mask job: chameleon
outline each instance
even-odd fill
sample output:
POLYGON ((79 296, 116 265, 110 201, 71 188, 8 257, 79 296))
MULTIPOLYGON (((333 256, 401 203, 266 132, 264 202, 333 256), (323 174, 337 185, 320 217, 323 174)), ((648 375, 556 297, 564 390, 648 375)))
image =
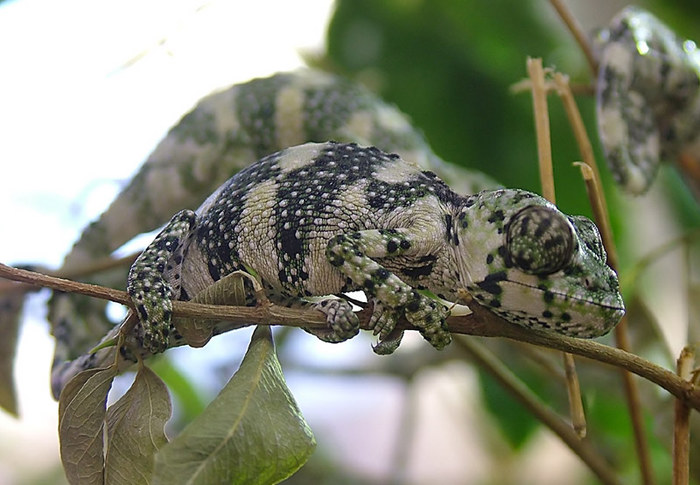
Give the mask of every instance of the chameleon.
MULTIPOLYGON (((306 330, 327 342, 342 342, 358 334, 359 321, 348 301, 327 296, 362 289, 373 307, 368 327, 379 337, 374 352, 390 354, 399 346, 402 334, 395 324, 404 316, 434 348, 443 349, 452 339, 445 322, 450 310, 442 303, 423 292, 427 290, 444 300, 457 301, 464 289, 479 303, 511 323, 535 329, 583 338, 602 336, 618 323, 625 311, 616 274, 606 263, 606 255, 595 223, 582 216, 568 217, 540 196, 520 189, 485 190, 471 195, 459 195, 433 173, 397 155, 352 143, 329 142, 298 145, 266 156, 230 178, 196 210, 179 211, 132 264, 126 285, 138 315, 134 341, 145 356, 158 353, 184 341, 172 319, 172 300, 188 300, 232 272, 254 270, 272 303, 310 307, 326 314, 327 328, 306 330), (309 297, 325 297, 311 302, 309 297)), ((87 356, 72 367, 71 373, 96 363, 94 356, 87 356)))
MULTIPOLYGON (((311 69, 302 69, 256 79, 226 88, 205 97, 175 125, 153 151, 138 172, 101 216, 86 228, 65 259, 62 271, 83 268, 110 255, 133 237, 164 225, 174 213, 186 207, 195 208, 215 189, 232 175, 258 158, 278 150, 306 142, 334 140, 363 143, 399 153, 405 158, 434 171, 450 181, 462 193, 472 193, 481 189, 499 185, 483 174, 447 163, 433 153, 422 133, 414 127, 406 115, 365 88, 338 76, 311 69)), ((55 293, 49 304, 49 318, 56 341, 54 368, 87 352, 114 325, 105 318, 104 302, 72 294, 55 293)), ((117 288, 123 287, 127 270, 117 268, 90 276, 90 282, 117 288)))
POLYGON ((600 31, 595 42, 598 52, 599 68, 596 89, 597 122, 599 135, 607 162, 617 182, 627 191, 633 194, 641 194, 649 188, 657 172, 661 161, 679 161, 683 155, 686 165, 679 164, 686 173, 685 180, 700 199, 700 54, 694 41, 682 39, 655 16, 637 7, 626 7, 612 19, 609 27, 600 31))
MULTIPOLYGON (((419 292, 426 289, 443 299, 458 301, 460 288, 504 319, 518 325, 579 337, 597 337, 609 331, 625 313, 616 274, 606 263, 606 255, 596 227, 587 217, 568 217, 536 194, 516 189, 485 191, 469 196, 459 196, 432 172, 376 148, 336 142, 302 144, 270 155, 238 173, 216 190, 197 211, 184 210, 175 215, 130 268, 127 287, 139 318, 140 344, 153 353, 164 351, 177 330, 171 321, 173 299, 189 299, 226 275, 252 267, 274 303, 302 306, 304 298, 363 290, 374 306, 369 326, 380 339, 374 350, 381 354, 394 352, 402 336, 393 333, 399 318, 403 315, 435 349, 443 349, 451 340, 445 321, 449 311, 443 304, 419 292)), ((333 298, 309 304, 327 315, 328 329, 310 331, 326 342, 341 342, 358 334, 359 322, 349 302, 333 298)))

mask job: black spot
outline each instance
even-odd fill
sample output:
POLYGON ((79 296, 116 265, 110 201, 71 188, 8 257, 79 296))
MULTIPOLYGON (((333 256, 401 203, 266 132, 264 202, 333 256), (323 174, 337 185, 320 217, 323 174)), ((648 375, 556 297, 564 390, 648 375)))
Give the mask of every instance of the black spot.
POLYGON ((540 221, 534 233, 535 237, 540 238, 544 235, 544 233, 548 231, 552 225, 552 221, 551 217, 543 217, 540 221))
POLYGON ((476 284, 483 290, 494 295, 498 295, 502 293, 502 289, 499 283, 507 279, 507 275, 504 271, 499 272, 487 275, 483 281, 476 284))
POLYGON ((545 302, 549 303, 553 301, 554 299, 554 293, 550 291, 545 291, 544 295, 543 296, 545 302))
POLYGON ((400 244, 401 249, 406 250, 410 248, 411 246, 410 242, 404 239, 404 240, 401 241, 400 244))
POLYGON ((542 316, 546 318, 551 318, 553 315, 551 311, 547 310, 546 310, 542 312, 542 316))
POLYGON ((405 268, 401 269, 401 273, 411 278, 418 278, 421 276, 427 276, 431 274, 433 270, 434 263, 430 263, 423 266, 418 266, 405 268))
POLYGON ((493 263, 494 257, 492 254, 488 254, 486 259, 486 263, 489 264, 493 263))
POLYGON ((344 260, 340 255, 331 253, 328 258, 331 265, 338 267, 342 266, 344 264, 344 260))
POLYGON ((513 263, 505 246, 503 245, 502 245, 497 248, 497 252, 498 254, 503 260, 506 267, 509 268, 513 266, 513 263))
POLYGON ((385 281, 390 275, 391 274, 387 269, 383 268, 380 268, 374 272, 374 277, 379 281, 385 281))
POLYGON ((406 309, 411 312, 415 312, 419 310, 420 306, 419 301, 420 301, 418 297, 415 297, 414 299, 409 302, 406 306, 406 309))
POLYGON ((446 214, 445 216, 446 232, 446 239, 449 243, 451 241, 453 237, 452 232, 452 217, 450 214, 446 214))
POLYGON ((488 222, 493 223, 494 223, 498 221, 502 221, 505 219, 505 215, 503 211, 504 210, 498 210, 494 211, 488 219, 488 222))
POLYGON ((143 304, 139 304, 136 308, 140 316, 141 321, 145 321, 148 319, 148 315, 144 305, 143 304))
POLYGON ((501 307, 501 302, 497 299, 493 299, 489 302, 489 306, 493 308, 497 308, 501 307))
POLYGON ((210 275, 214 281, 218 281, 221 277, 220 272, 218 267, 209 262, 208 265, 208 270, 210 275))
POLYGON ((387 244, 387 250, 389 253, 393 253, 397 251, 398 247, 398 245, 396 241, 394 240, 390 240, 387 244))
POLYGON ((563 314, 562 312, 561 319, 566 322, 567 322, 571 321, 571 317, 572 318, 570 314, 566 312, 564 312, 563 314))

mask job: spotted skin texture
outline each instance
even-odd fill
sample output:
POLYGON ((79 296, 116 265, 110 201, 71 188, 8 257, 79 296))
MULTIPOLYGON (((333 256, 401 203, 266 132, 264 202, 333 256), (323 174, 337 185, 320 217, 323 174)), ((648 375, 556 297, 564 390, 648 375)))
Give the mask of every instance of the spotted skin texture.
POLYGON ((681 39, 653 15, 637 7, 627 7, 614 17, 609 27, 598 35, 599 69, 597 84, 597 106, 598 130, 607 161, 618 183, 630 193, 637 194, 645 192, 653 181, 661 161, 675 161, 682 153, 699 163, 700 159, 700 53, 693 42, 681 39))
MULTIPOLYGON (((237 172, 262 157, 281 149, 311 141, 337 140, 372 145, 400 154, 404 158, 436 172, 451 182, 456 190, 467 193, 498 185, 482 174, 447 163, 434 154, 420 131, 413 127, 408 117, 364 88, 340 77, 314 70, 304 69, 238 84, 205 97, 175 125, 150 155, 139 171, 100 218, 87 227, 66 258, 62 270, 69 271, 87 266, 108 256, 131 238, 164 225, 173 214, 185 208, 195 209, 219 186, 237 172)), ((114 325, 105 318, 104 302, 79 295, 55 293, 49 306, 49 319, 57 342, 55 364, 75 358, 90 349, 114 325)), ((89 282, 116 288, 124 284, 126 271, 114 270, 92 276, 89 282)))
MULTIPOLYGON (((254 269, 273 298, 304 305, 304 299, 362 289, 375 306, 370 325, 379 337, 377 353, 390 353, 399 345, 401 332, 395 331, 397 319, 404 315, 436 349, 444 348, 451 340, 445 323, 447 308, 417 291, 424 288, 447 300, 456 301, 458 289, 466 289, 481 303, 512 323, 578 337, 595 337, 608 332, 625 313, 615 273, 608 267, 597 230, 586 218, 566 216, 538 195, 519 190, 484 191, 472 196, 459 196, 433 174, 415 164, 373 148, 332 142, 296 146, 268 156, 234 176, 212 195, 194 214, 185 211, 175 217, 130 269, 129 290, 139 309, 143 334, 140 341, 151 353, 167 348, 174 330, 163 294, 169 293, 186 299, 231 272, 249 267, 254 269)), ((349 308, 323 302, 310 303, 327 314, 329 328, 317 336, 336 343, 357 334, 357 323, 349 308)))

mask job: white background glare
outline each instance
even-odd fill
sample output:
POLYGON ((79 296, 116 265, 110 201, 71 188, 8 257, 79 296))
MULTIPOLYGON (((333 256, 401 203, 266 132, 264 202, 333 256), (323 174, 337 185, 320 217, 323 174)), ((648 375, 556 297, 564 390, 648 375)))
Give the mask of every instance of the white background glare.
MULTIPOLYGON (((180 1, 160 0, 91 1, 87 0, 17 0, 0 3, 0 182, 0 205, 4 212, 0 243, 0 261, 7 264, 36 263, 57 268, 84 225, 101 213, 163 135, 200 98, 221 87, 303 65, 298 52, 320 51, 331 9, 331 0, 180 1)), ((10 485, 56 465, 57 456, 57 405, 50 397, 48 376, 53 348, 45 318, 45 293, 31 298, 25 312, 16 364, 21 419, 17 420, 0 411, 0 485, 10 485)))

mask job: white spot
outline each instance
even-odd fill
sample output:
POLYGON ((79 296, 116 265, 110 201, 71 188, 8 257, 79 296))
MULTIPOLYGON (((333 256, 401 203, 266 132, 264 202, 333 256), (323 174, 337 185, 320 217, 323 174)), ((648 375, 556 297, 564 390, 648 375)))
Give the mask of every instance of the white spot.
POLYGON ((603 54, 601 64, 614 67, 614 71, 625 78, 630 78, 632 74, 632 53, 625 46, 618 42, 613 42, 607 46, 603 54))
POLYGON ((604 145, 610 151, 614 147, 627 145, 628 141, 627 122, 624 120, 620 111, 616 109, 604 109, 600 110, 599 119, 600 135, 604 145))
POLYGON ((645 55, 649 52, 650 48, 646 41, 642 40, 641 40, 637 42, 636 46, 637 50, 640 55, 645 55))

